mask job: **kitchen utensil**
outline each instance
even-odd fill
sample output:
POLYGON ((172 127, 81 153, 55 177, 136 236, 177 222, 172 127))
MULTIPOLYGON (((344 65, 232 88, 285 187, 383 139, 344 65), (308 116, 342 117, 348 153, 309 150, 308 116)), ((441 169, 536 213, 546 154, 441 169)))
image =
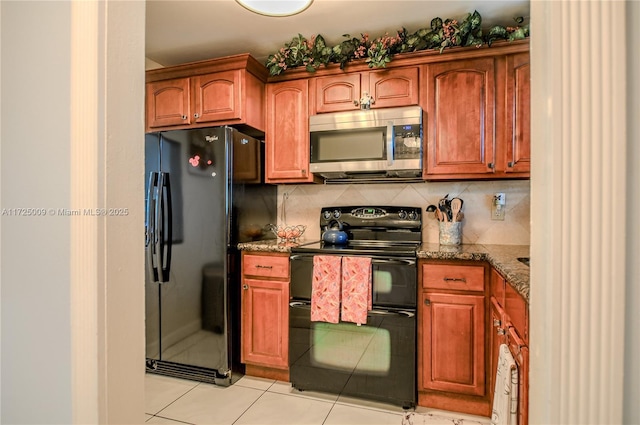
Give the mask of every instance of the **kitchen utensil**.
POLYGON ((328 229, 324 232, 322 237, 324 242, 332 244, 341 245, 346 244, 348 240, 348 235, 343 229, 343 224, 339 221, 334 219, 329 222, 328 229))
POLYGON ((458 221, 457 218, 458 214, 460 211, 462 207, 462 200, 459 198, 453 198, 451 201, 451 207, 452 221, 458 221))
POLYGON ((441 221, 448 222, 449 220, 449 213, 450 211, 448 210, 446 205, 440 205, 439 209, 441 218, 441 221))

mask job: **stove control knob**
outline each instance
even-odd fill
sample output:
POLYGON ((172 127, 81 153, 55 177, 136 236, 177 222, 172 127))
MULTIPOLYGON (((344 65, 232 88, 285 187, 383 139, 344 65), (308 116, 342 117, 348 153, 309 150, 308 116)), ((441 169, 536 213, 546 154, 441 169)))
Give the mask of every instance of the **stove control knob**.
POLYGON ((401 210, 398 215, 399 215, 400 220, 401 219, 406 219, 407 217, 407 212, 403 210, 401 210))
POLYGON ((337 219, 341 216, 341 212, 338 210, 334 210, 333 213, 333 217, 337 219))
POLYGON ((325 210, 322 215, 325 220, 330 220, 332 217, 332 212, 327 210, 325 210))
POLYGON ((418 216, 417 212, 415 211, 410 211, 409 214, 409 219, 412 220, 417 220, 418 216))

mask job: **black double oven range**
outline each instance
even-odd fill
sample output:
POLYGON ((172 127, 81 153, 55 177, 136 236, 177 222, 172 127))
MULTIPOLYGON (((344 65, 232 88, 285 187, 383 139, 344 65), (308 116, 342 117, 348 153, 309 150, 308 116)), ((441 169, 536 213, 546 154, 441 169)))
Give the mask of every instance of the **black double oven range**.
POLYGON ((337 219, 348 236, 347 244, 335 244, 320 242, 305 244, 291 249, 290 333, 289 337, 290 377, 293 388, 320 391, 375 400, 411 408, 416 405, 416 341, 417 251, 422 239, 422 220, 421 209, 416 207, 378 206, 356 207, 329 207, 321 209, 320 226, 321 233, 334 226, 337 219), (331 323, 311 320, 313 270, 314 256, 367 257, 371 259, 371 294, 372 308, 368 311, 366 325, 347 322, 331 323))

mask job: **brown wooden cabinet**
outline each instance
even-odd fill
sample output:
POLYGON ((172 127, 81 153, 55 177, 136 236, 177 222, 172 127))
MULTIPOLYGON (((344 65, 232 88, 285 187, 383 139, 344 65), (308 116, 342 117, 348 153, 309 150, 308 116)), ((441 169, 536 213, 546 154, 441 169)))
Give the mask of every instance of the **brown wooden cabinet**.
POLYGON ((191 124, 190 90, 190 79, 181 78, 148 83, 146 86, 146 99, 147 129, 157 129, 174 126, 188 125, 191 124))
POLYGON ((528 399, 529 377, 528 316, 528 306, 524 299, 496 270, 492 268, 492 306, 493 328, 491 336, 491 349, 490 353, 491 363, 491 376, 492 402, 499 348, 502 343, 507 345, 518 367, 518 425, 528 425, 528 399))
POLYGON ((429 180, 506 178, 528 178, 530 173, 530 75, 529 52, 499 55, 424 65, 424 76, 421 80, 421 90, 425 92, 424 100, 427 124, 425 128, 426 140, 424 167, 424 177, 429 180))
POLYGON ((266 182, 271 183, 297 183, 312 182, 314 178, 309 171, 310 154, 309 149, 309 81, 305 79, 273 83, 267 85, 267 102, 266 109, 267 113, 266 150, 266 182))
POLYGON ((499 110, 499 116, 504 118, 504 149, 500 166, 506 174, 529 176, 530 170, 530 67, 529 52, 505 56, 506 74, 506 90, 504 102, 498 102, 499 107, 503 107, 505 111, 499 110))
POLYGON ((450 262, 431 261, 422 261, 419 269, 420 291, 418 313, 418 404, 422 406, 480 415, 489 416, 491 409, 488 389, 486 356, 488 347, 486 338, 487 308, 486 287, 485 282, 488 277, 488 268, 486 264, 460 261, 450 262))
POLYGON ((192 128, 216 125, 240 125, 251 130, 263 132, 265 128, 264 105, 264 94, 267 72, 263 65, 247 54, 243 54, 199 62, 151 70, 146 72, 146 127, 148 132, 169 129, 192 128))
POLYGON ((314 113, 334 112, 360 109, 360 100, 366 93, 374 100, 370 108, 380 108, 417 105, 419 100, 419 67, 407 67, 372 71, 349 73, 313 78, 313 84, 315 88, 315 104, 313 109, 314 113))
POLYGON ((496 84, 495 79, 495 65, 493 57, 487 57, 430 64, 425 66, 425 75, 421 85, 426 92, 426 122, 424 130, 426 137, 426 145, 423 175, 428 179, 466 178, 476 176, 492 176, 495 171, 494 147, 495 99, 496 84))
POLYGON ((242 277, 241 281, 242 289, 241 361, 246 364, 246 373, 249 375, 288 381, 288 342, 289 262, 288 254, 242 252, 242 277))

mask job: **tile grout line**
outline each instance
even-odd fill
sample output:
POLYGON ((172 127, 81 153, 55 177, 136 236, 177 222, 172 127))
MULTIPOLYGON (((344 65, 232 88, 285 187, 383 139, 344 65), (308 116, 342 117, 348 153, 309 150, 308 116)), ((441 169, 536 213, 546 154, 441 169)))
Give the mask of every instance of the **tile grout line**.
MULTIPOLYGON (((253 401, 232 423, 232 425, 236 424, 249 409, 256 404, 258 400, 259 400, 267 393, 268 389, 268 388, 264 390, 262 390, 262 394, 253 401)), ((273 385, 273 384, 274 383, 270 384, 273 385)), ((252 388, 255 389, 257 388, 252 388)))
MULTIPOLYGON (((197 382, 193 387, 168 404, 166 405, 156 413, 152 416, 156 416, 180 399, 184 397, 184 396, 192 391, 196 388, 201 384, 201 382, 197 382)), ((174 419, 163 417, 164 418, 174 420, 174 419)))

